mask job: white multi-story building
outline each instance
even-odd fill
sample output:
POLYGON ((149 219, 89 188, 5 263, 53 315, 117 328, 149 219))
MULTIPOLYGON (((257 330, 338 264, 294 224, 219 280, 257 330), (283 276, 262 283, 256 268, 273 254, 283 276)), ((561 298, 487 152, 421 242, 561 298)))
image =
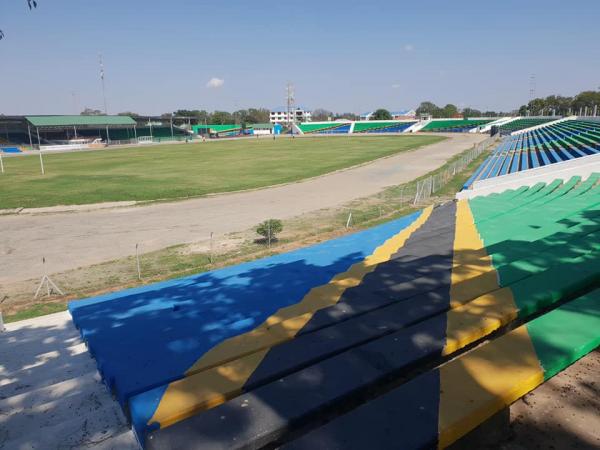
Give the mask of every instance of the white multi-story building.
POLYGON ((270 115, 270 123, 283 123, 287 124, 292 122, 296 123, 305 122, 311 122, 311 111, 303 107, 299 106, 290 111, 290 113, 288 116, 288 111, 286 107, 282 107, 271 110, 270 115))

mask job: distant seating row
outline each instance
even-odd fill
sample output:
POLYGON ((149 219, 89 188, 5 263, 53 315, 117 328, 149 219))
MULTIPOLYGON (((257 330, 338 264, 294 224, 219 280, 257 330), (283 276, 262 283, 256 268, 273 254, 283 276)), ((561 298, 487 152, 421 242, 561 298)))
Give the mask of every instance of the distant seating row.
POLYGON ((545 126, 513 136, 506 137, 487 160, 480 166, 469 180, 465 183, 464 188, 468 188, 476 181, 513 173, 596 154, 600 152, 600 122, 576 120, 568 120, 556 124, 545 126))

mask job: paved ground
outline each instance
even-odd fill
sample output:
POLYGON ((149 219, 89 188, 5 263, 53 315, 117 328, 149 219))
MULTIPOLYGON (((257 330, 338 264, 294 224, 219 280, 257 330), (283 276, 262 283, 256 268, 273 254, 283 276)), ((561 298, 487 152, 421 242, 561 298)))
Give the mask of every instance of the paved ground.
POLYGON ((232 232, 242 231, 270 217, 284 219, 318 209, 337 206, 357 198, 375 194, 385 187, 410 181, 440 166, 451 157, 469 148, 475 143, 485 139, 486 135, 461 133, 450 135, 451 139, 410 152, 383 159, 363 166, 305 181, 266 189, 167 203, 159 203, 141 206, 55 214, 0 216, 0 284, 40 277, 44 274, 40 257, 46 256, 49 273, 59 272, 134 254, 136 243, 140 243, 142 253, 177 244, 201 241, 214 231, 216 237, 232 232))
POLYGON ((510 409, 511 430, 510 437, 499 447, 504 450, 549 449, 600 449, 600 349, 597 349, 514 404, 510 409))
POLYGON ((41 450, 75 449, 92 448, 96 450, 120 449, 131 450, 139 448, 132 432, 128 426, 119 406, 102 384, 95 363, 82 342, 68 312, 63 312, 34 319, 8 324, 6 332, 0 334, 0 449, 41 450))

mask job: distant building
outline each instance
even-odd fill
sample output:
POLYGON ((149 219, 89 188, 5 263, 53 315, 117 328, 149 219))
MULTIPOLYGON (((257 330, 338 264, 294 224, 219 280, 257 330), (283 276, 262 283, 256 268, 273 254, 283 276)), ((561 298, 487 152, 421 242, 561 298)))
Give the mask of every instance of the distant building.
POLYGON ((270 115, 270 123, 282 123, 287 124, 293 122, 297 123, 304 122, 310 122, 312 117, 311 111, 306 108, 298 106, 290 112, 288 117, 288 112, 286 107, 282 107, 271 110, 270 115))
MULTIPOLYGON (((416 119, 416 111, 413 109, 406 109, 404 110, 394 111, 390 111, 393 120, 399 120, 416 119)), ((372 116, 374 115, 374 111, 369 112, 360 115, 360 120, 372 120, 372 116)))

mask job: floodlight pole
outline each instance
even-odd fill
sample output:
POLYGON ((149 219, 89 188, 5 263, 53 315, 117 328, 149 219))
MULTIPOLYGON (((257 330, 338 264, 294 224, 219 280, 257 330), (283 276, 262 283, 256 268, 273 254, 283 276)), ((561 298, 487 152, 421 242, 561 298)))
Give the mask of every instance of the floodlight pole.
POLYGON ((38 140, 38 146, 40 161, 41 171, 42 175, 45 175, 45 171, 44 166, 42 153, 41 144, 39 133, 39 129, 40 128, 36 127, 36 131, 38 140))
POLYGON ((105 115, 108 115, 107 105, 105 89, 104 68, 102 56, 102 54, 99 54, 100 74, 101 81, 102 85, 102 92, 103 96, 104 108, 105 115))
POLYGON ((42 175, 45 175, 44 163, 43 162, 42 150, 40 148, 39 152, 40 162, 41 167, 41 171, 42 175))
POLYGON ((30 145, 31 149, 33 149, 33 146, 31 132, 29 122, 28 124, 28 133, 30 145))

